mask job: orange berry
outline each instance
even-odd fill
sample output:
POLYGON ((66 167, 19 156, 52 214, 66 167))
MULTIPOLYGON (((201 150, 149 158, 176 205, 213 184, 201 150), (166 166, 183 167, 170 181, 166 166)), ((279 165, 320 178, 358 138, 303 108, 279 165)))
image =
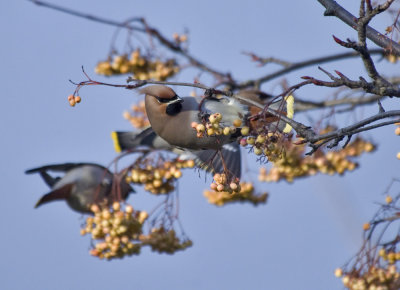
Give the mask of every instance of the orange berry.
POLYGON ((79 96, 75 96, 74 100, 76 103, 80 103, 81 101, 81 97, 79 96))
POLYGON ((90 210, 95 213, 99 212, 100 210, 99 206, 95 204, 93 204, 92 206, 91 204, 90 210))
POLYGON ((242 123, 243 122, 239 119, 237 119, 233 121, 233 126, 238 127, 240 127, 242 123))
POLYGON ((398 135, 400 135, 400 127, 397 127, 395 130, 395 134, 398 135))
POLYGON ((187 40, 187 35, 182 35, 179 37, 179 41, 182 42, 188 41, 187 40))
POLYGON ((365 223, 363 226, 363 230, 365 230, 365 231, 370 229, 370 223, 365 223))

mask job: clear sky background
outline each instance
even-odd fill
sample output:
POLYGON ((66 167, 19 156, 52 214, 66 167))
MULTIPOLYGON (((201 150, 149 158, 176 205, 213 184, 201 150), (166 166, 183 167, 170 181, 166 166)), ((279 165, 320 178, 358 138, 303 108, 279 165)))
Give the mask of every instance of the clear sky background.
MULTIPOLYGON (((363 156, 359 169, 342 177, 318 176, 293 183, 259 184, 259 188, 271 193, 268 204, 257 207, 240 204, 218 208, 208 203, 201 193, 209 184, 195 174, 186 174, 180 185, 180 216, 185 230, 194 243, 193 247, 173 255, 157 254, 146 248, 141 255, 109 262, 89 256, 89 238, 78 235, 83 218, 59 201, 34 210, 33 205, 48 189, 39 176, 24 175, 26 169, 51 163, 83 161, 107 164, 116 156, 109 136, 111 130, 131 130, 129 123, 122 118, 122 112, 130 107, 137 97, 134 93, 121 89, 101 87, 82 88, 83 101, 75 109, 68 106, 67 97, 75 88, 67 80, 84 81, 81 69, 82 64, 90 74, 100 80, 105 79, 93 74, 97 62, 106 58, 114 28, 36 6, 27 1, 0 1, 1 66, 0 130, 2 134, 0 171, 1 181, 0 225, 1 229, 0 289, 308 289, 342 289, 342 284, 333 274, 334 269, 347 261, 361 245, 362 224, 370 219, 377 208, 376 202, 384 201, 383 191, 393 177, 399 177, 400 163, 395 157, 400 148, 399 139, 394 134, 394 127, 382 128, 363 136, 380 144, 377 152, 363 156)), ((270 69, 256 67, 241 51, 251 51, 264 56, 273 56, 292 61, 346 51, 332 41, 332 33, 342 39, 355 38, 357 34, 335 18, 323 17, 323 7, 316 1, 101 1, 55 0, 51 2, 96 15, 121 21, 133 16, 142 16, 167 36, 190 29, 190 52, 212 66, 231 73, 242 80, 266 74, 270 69)), ((364 75, 360 60, 323 64, 324 69, 337 69, 353 78, 364 75)), ((135 207, 149 210, 162 198, 144 197, 145 193, 138 188, 138 193, 127 200, 135 207)), ((308 87, 298 92, 299 97, 320 100, 328 96, 332 90, 308 87)), ((325 78, 315 66, 289 75, 290 84, 298 83, 302 74, 325 78)), ((377 68, 388 74, 400 71, 399 64, 391 65, 379 63, 377 68)), ((266 84, 262 89, 278 94, 279 78, 266 84)), ((382 16, 371 24, 382 31, 391 20, 382 16)), ((358 13, 359 1, 341 1, 353 13, 358 13)), ((357 117, 366 116, 378 110, 376 105, 359 112, 357 117)), ((193 78, 189 71, 178 76, 177 80, 191 82, 193 78)), ((388 108, 399 108, 398 102, 388 100, 382 103, 388 108)), ((252 164, 253 174, 247 178, 257 180, 257 166, 252 164)), ((188 90, 178 87, 177 92, 183 96, 188 90)), ((109 81, 124 83, 124 78, 109 81)))

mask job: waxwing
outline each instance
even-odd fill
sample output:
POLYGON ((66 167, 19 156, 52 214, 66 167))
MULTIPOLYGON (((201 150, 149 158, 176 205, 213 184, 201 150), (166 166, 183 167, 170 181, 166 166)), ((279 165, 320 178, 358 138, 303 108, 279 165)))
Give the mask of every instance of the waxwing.
MULTIPOLYGON (((144 88, 140 92, 145 94, 145 106, 148 118, 153 129, 156 133, 170 144, 178 147, 192 150, 211 149, 218 150, 225 144, 231 143, 240 137, 240 130, 234 133, 227 135, 216 135, 199 138, 196 131, 192 127, 192 122, 201 123, 203 119, 215 113, 220 113, 222 116, 221 124, 225 127, 233 126, 234 122, 239 119, 242 124, 249 124, 247 117, 253 113, 250 102, 246 104, 247 99, 263 106, 268 100, 268 94, 261 94, 257 91, 243 91, 239 93, 242 95, 241 100, 234 98, 223 97, 219 98, 211 97, 206 98, 194 97, 188 97, 180 98, 171 88, 160 85, 153 85, 144 88)), ((258 122, 261 126, 270 130, 277 130, 284 131, 286 126, 284 121, 270 114, 265 114, 261 123, 259 119, 258 122)), ((271 104, 268 104, 270 108, 285 116, 286 114, 286 98, 271 104)), ((255 109, 260 111, 260 107, 255 109)))
POLYGON ((114 143, 114 147, 117 152, 133 150, 143 146, 155 150, 161 150, 170 151, 178 155, 180 159, 184 160, 189 159, 193 159, 198 167, 204 170, 214 173, 223 173, 225 165, 234 176, 239 177, 241 176, 241 157, 239 144, 235 142, 223 145, 220 150, 220 154, 216 154, 216 151, 212 149, 206 150, 199 150, 195 151, 183 150, 173 146, 155 133, 153 129, 150 127, 138 133, 134 132, 112 132, 111 135, 114 143), (224 162, 221 159, 221 154, 224 162))
POLYGON ((46 203, 57 200, 66 200, 67 204, 74 210, 81 213, 91 213, 90 208, 92 204, 110 205, 113 201, 125 200, 130 192, 134 192, 130 185, 126 182, 124 177, 112 173, 106 168, 98 164, 86 163, 66 163, 64 164, 46 165, 46 166, 30 169, 25 172, 26 174, 39 173, 47 185, 51 188, 50 192, 46 194, 36 203, 35 208, 46 203), (65 173, 62 177, 53 177, 47 171, 65 173))
POLYGON ((145 94, 145 107, 151 126, 156 133, 170 144, 178 147, 193 150, 198 150, 211 149, 218 150, 225 144, 231 143, 238 138, 234 135, 227 135, 209 136, 201 138, 197 138, 197 132, 191 126, 193 122, 202 123, 202 118, 214 113, 222 113, 221 125, 226 126, 232 126, 233 122, 238 119, 243 120, 248 114, 248 108, 235 99, 231 98, 208 98, 188 97, 180 98, 171 88, 160 85, 154 85, 143 88, 140 92, 145 94))

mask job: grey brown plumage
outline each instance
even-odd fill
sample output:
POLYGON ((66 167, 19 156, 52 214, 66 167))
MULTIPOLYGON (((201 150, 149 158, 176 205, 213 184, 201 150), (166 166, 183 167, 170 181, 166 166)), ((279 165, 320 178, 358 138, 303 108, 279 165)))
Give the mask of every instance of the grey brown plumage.
POLYGON ((48 165, 31 169, 26 171, 26 174, 39 173, 47 185, 51 188, 50 192, 42 196, 37 203, 35 207, 57 200, 65 200, 70 207, 74 210, 83 213, 90 213, 90 205, 101 203, 109 204, 115 200, 121 199, 124 200, 133 190, 123 177, 112 173, 106 168, 100 165, 92 163, 65 163, 61 164, 48 165), (47 172, 64 172, 63 176, 54 177, 47 172))

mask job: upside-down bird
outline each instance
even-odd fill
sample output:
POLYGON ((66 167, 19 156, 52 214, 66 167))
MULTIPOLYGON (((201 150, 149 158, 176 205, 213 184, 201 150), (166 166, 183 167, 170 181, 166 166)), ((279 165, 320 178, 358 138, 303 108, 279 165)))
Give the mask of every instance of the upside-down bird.
POLYGON ((66 163, 62 164, 53 164, 31 169, 26 171, 27 174, 35 173, 39 173, 47 185, 51 188, 50 192, 42 196, 34 207, 36 208, 46 203, 58 200, 65 200, 70 207, 77 212, 86 213, 90 213, 90 205, 95 204, 108 205, 115 201, 125 200, 129 194, 134 191, 129 184, 125 181, 125 176, 112 173, 106 168, 100 165, 92 163, 66 163), (64 175, 55 177, 49 174, 49 171, 54 172, 64 173, 64 175))

